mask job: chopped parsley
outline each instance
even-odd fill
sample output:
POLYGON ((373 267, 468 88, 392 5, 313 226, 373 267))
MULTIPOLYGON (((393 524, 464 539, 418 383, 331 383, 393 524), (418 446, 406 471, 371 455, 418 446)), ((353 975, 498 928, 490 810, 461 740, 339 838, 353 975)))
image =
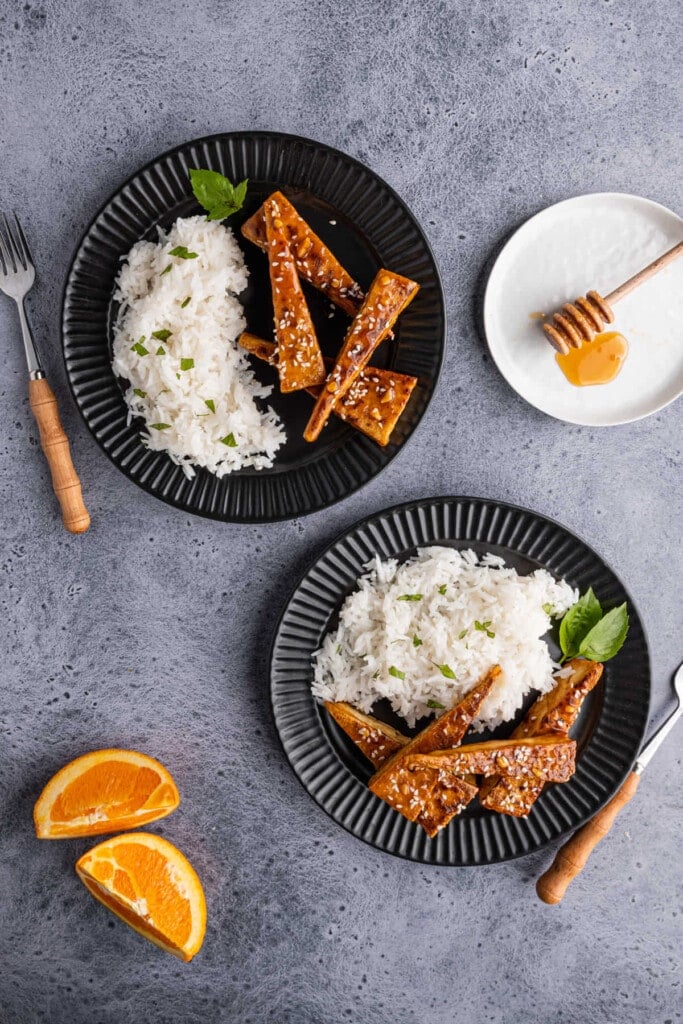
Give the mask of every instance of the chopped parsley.
POLYGON ((166 423, 160 422, 161 423, 150 424, 150 428, 160 431, 167 429, 170 429, 171 425, 166 423))
POLYGON ((181 304, 181 308, 185 308, 189 304, 191 300, 191 296, 189 295, 188 295, 181 304))
POLYGON ((193 358, 181 358, 180 365, 181 371, 186 371, 194 368, 195 364, 193 358))
POLYGON ((422 600, 423 596, 422 594, 405 594, 398 597, 397 600, 402 601, 418 601, 422 600))
POLYGON ((228 447, 237 447, 237 442, 232 432, 225 437, 220 439, 222 444, 226 445, 228 447))
POLYGON ((461 640, 468 634, 469 630, 467 629, 463 629, 458 635, 458 640, 461 640))
POLYGON ((208 399, 203 402, 210 411, 215 414, 216 411, 214 399, 208 399))
POLYGON ((391 666, 388 671, 390 675, 396 678, 403 680, 405 679, 405 673, 394 666, 391 666))
POLYGON ((183 259, 193 259, 198 257, 198 253, 189 251, 186 246, 179 245, 170 250, 169 255, 183 259))
POLYGON ((444 709, 446 706, 435 700, 431 699, 427 701, 427 707, 435 709, 444 709))
POLYGON ((171 271, 173 265, 172 264, 168 264, 165 268, 160 274, 160 276, 164 276, 166 274, 171 271))
POLYGON ((443 584, 439 586, 438 590, 439 594, 444 595, 446 594, 447 588, 447 584, 443 584))
POLYGON ((152 337, 161 341, 166 341, 172 334, 171 330, 165 329, 161 329, 152 332, 152 337))
POLYGON ((155 354, 158 356, 163 356, 166 354, 166 350, 162 347, 164 346, 159 346, 155 354))
POLYGON ((475 619, 474 626, 475 630, 487 633, 485 634, 490 638, 495 638, 495 633, 490 628, 491 624, 491 620, 488 620, 482 623, 475 619))
POLYGON ((145 340, 143 336, 140 340, 131 346, 131 350, 136 352, 141 357, 145 356, 149 354, 148 349, 141 343, 145 340))
POLYGON ((455 674, 448 664, 443 664, 433 663, 439 670, 444 677, 453 680, 457 679, 455 674))
POLYGON ((147 392, 141 389, 137 388, 134 389, 134 394, 138 397, 142 399, 146 398, 147 392))
POLYGON ((416 635, 414 635, 412 640, 413 646, 417 648, 423 644, 423 641, 416 635))
POLYGON ((336 648, 336 652, 337 654, 341 654, 342 652, 342 646, 341 644, 337 644, 336 648))
POLYGON ((542 606, 543 611, 549 616, 552 617, 555 615, 555 610, 553 605, 549 603, 544 603, 542 606))

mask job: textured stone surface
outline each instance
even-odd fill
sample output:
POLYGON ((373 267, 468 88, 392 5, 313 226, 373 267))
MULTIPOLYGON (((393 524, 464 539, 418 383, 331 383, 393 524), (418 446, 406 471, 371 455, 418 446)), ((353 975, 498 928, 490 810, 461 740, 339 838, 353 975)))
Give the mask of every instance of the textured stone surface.
POLYGON ((562 908, 537 903, 532 884, 552 853, 484 870, 431 870, 383 856, 337 829, 310 801, 283 760, 269 715, 265 648, 290 581, 335 534, 365 514, 410 497, 439 493, 481 494, 530 505, 583 535, 616 567, 641 608, 652 644, 655 718, 670 701, 668 679, 680 656, 681 403, 639 424, 602 432, 561 425, 526 406, 502 381, 485 354, 475 326, 476 298, 487 256, 512 227, 548 203, 585 191, 624 189, 679 207, 680 139, 676 131, 676 6, 662 3, 454 2, 203 0, 50 0, 26 4, 0 3, 0 205, 21 211, 42 273, 29 305, 94 515, 91 532, 76 540, 60 529, 27 403, 25 373, 14 310, 0 301, 1 690, 0 695, 0 1018, 4 1024, 255 1021, 386 1024, 672 1022, 681 1017, 679 875, 680 852, 679 737, 672 738, 562 908), (443 274, 451 327, 447 357, 437 396, 411 444, 379 479, 330 512, 278 526, 242 529, 189 518, 146 496, 110 465, 86 432, 69 397, 59 351, 59 297, 71 251, 93 213, 128 174, 167 147, 213 130, 277 128, 319 138, 364 159, 404 196, 426 228, 443 274), (91 900, 73 874, 73 862, 88 842, 38 843, 32 836, 31 806, 47 776, 69 758, 99 745, 136 746, 162 758, 176 776, 184 798, 180 810, 158 828, 193 859, 206 885, 210 917, 205 948, 189 968, 148 946, 91 900))

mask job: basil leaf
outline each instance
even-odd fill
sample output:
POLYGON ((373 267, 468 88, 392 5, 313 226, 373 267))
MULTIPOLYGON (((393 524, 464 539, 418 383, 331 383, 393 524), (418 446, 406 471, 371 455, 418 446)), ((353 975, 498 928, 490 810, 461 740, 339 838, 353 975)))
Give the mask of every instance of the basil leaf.
POLYGON ((440 709, 444 709, 446 706, 435 700, 431 699, 427 701, 427 705, 429 708, 440 709))
POLYGON ((211 412, 215 414, 216 411, 214 399, 204 400, 204 403, 211 412))
POLYGON ((576 604, 571 607, 561 621, 559 633, 559 642, 565 660, 578 654, 583 640, 602 617, 602 609, 599 601, 590 587, 576 604))
POLYGON ((229 447, 237 447, 237 442, 232 432, 225 437, 220 439, 223 444, 229 447))
POLYGON ((398 597, 397 600, 402 601, 418 601, 422 600, 423 596, 422 594, 405 594, 398 597))
POLYGON ((195 367, 195 363, 193 358, 181 358, 180 363, 180 367, 181 371, 186 371, 195 367))
POLYGON ((615 656, 622 647, 628 632, 629 622, 626 602, 610 611, 591 629, 581 642, 579 651, 580 655, 594 661, 603 662, 615 656))
POLYGON ((189 173, 192 190, 195 197, 199 203, 208 213, 207 220, 223 220, 239 210, 243 205, 247 190, 248 178, 236 186, 232 185, 228 178, 216 171, 204 169, 190 169, 189 173))
POLYGON ((403 680, 405 679, 405 673, 394 666, 391 666, 388 671, 390 675, 396 678, 403 680))
POLYGON ((161 330, 154 331, 151 336, 163 342, 167 340, 172 334, 171 330, 163 329, 159 329, 161 330))

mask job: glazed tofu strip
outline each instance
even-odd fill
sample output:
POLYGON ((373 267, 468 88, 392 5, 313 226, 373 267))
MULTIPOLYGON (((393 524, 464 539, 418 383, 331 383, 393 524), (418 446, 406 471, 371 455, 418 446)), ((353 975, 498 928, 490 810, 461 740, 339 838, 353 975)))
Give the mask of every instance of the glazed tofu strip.
POLYGON ((547 735, 520 740, 490 741, 462 746, 456 749, 436 751, 428 754, 406 755, 404 762, 408 769, 429 767, 458 775, 481 774, 487 776, 504 773, 516 778, 527 778, 558 782, 565 782, 574 774, 576 742, 569 738, 547 735))
POLYGON ((308 308, 301 286, 277 203, 273 200, 268 202, 265 207, 266 232, 278 357, 277 362, 281 392, 292 392, 323 383, 326 374, 322 356, 308 308))
MULTIPOLYGON (((372 367, 366 367, 352 387, 334 407, 334 414, 382 446, 386 446, 397 423, 405 408, 418 378, 372 367), (373 415, 373 409, 381 409, 381 415, 373 415)), ((244 332, 239 339, 239 344, 257 358, 275 365, 277 348, 273 343, 244 332)), ((306 388, 307 393, 317 399, 323 387, 319 386, 306 388)), ((324 359, 325 367, 330 370, 335 361, 324 359)))
MULTIPOLYGON (((298 274, 326 296, 332 302, 352 317, 359 311, 364 296, 362 290, 282 193, 278 191, 272 194, 267 201, 274 200, 278 205, 298 274)), ((241 230, 244 237, 263 249, 267 250, 264 203, 255 214, 244 223, 241 230)))
MULTIPOLYGON (((575 721, 586 696, 599 683, 603 670, 603 664, 576 658, 569 661, 565 667, 572 669, 571 675, 559 678, 555 687, 536 701, 512 735, 513 739, 525 738, 544 733, 555 732, 560 735, 567 735, 575 721)), ((540 780, 524 780, 495 775, 485 780, 480 788, 479 799, 483 806, 491 810, 519 817, 527 816, 546 784, 540 780)))
POLYGON ((326 701, 324 706, 340 727, 352 740, 372 763, 375 768, 379 768, 390 756, 409 742, 409 738, 392 727, 358 710, 346 702, 332 702, 326 701))
MULTIPOLYGON (((318 438, 335 405, 352 386, 376 349, 389 334, 397 318, 415 296, 420 287, 416 282, 382 268, 377 274, 362 306, 350 327, 334 368, 327 379, 324 389, 317 401, 304 433, 305 440, 311 442, 318 438)), ((381 423, 381 405, 376 409, 381 423)))

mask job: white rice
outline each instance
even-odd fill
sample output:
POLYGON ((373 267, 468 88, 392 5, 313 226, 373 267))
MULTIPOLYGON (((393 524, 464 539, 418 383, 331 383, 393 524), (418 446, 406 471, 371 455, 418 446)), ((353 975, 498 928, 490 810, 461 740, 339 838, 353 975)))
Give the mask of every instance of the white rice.
POLYGON ((551 628, 550 610, 562 615, 579 597, 565 581, 558 582, 544 569, 523 577, 496 556, 486 555, 481 560, 472 552, 436 546, 421 549, 415 557, 400 565, 393 559, 382 562, 377 556, 341 608, 339 626, 325 637, 321 648, 314 656, 313 694, 322 700, 347 701, 366 713, 383 697, 411 727, 422 716, 442 714, 442 709, 428 706, 430 701, 449 709, 496 663, 504 670, 473 725, 478 731, 512 720, 530 690, 546 692, 553 686, 552 672, 557 668, 542 637, 551 628), (420 599, 402 600, 406 595, 422 595, 420 599), (441 668, 456 676, 447 679, 441 668))
POLYGON ((122 303, 115 331, 113 370, 130 383, 125 395, 131 416, 142 416, 148 428, 141 437, 148 448, 167 452, 173 461, 181 465, 189 478, 195 476, 194 466, 204 467, 219 477, 244 467, 265 468, 272 466, 274 455, 287 436, 275 411, 259 407, 255 399, 267 397, 273 388, 259 384, 249 367, 247 357, 235 342, 245 325, 242 306, 236 297, 246 288, 248 272, 234 234, 220 223, 199 216, 177 220, 167 235, 160 231, 158 243, 142 241, 131 249, 117 279, 116 298, 122 303), (187 259, 169 254, 178 245, 198 255, 187 259), (153 332, 170 331, 168 339, 154 338, 153 332))

